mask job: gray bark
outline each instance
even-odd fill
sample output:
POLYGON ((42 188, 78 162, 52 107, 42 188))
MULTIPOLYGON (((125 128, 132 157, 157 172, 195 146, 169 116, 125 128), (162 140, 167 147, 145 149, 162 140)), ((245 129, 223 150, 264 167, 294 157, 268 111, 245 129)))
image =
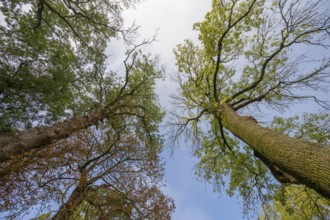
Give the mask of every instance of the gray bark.
POLYGON ((43 148, 50 144, 67 137, 73 133, 80 130, 85 129, 93 125, 95 125, 100 121, 106 118, 107 114, 101 110, 99 110, 80 117, 62 122, 58 122, 51 126, 40 126, 30 129, 24 130, 15 134, 10 135, 5 133, 0 135, 0 163, 7 161, 14 157, 30 151, 34 149, 38 149, 43 148))

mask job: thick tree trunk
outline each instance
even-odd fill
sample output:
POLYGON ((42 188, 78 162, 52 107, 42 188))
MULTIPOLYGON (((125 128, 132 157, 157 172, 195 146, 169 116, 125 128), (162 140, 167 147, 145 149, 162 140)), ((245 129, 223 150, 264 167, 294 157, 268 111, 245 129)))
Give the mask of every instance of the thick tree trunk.
POLYGON ((51 126, 41 126, 30 129, 24 130, 15 135, 1 134, 0 132, 0 163, 7 161, 14 157, 23 153, 31 151, 32 149, 36 149, 41 148, 47 145, 55 142, 70 135, 75 132, 89 127, 96 124, 107 117, 107 115, 104 111, 100 110, 98 111, 92 112, 84 116, 62 122, 58 122, 51 126))
POLYGON ((260 126, 252 117, 246 116, 240 116, 227 104, 223 104, 220 110, 221 117, 224 127, 251 147, 252 147, 255 152, 257 157, 261 159, 271 170, 281 176, 281 171, 284 178, 288 178, 288 182, 293 181, 293 183, 301 183, 315 190, 323 196, 330 199, 330 146, 313 143, 289 137, 260 126))

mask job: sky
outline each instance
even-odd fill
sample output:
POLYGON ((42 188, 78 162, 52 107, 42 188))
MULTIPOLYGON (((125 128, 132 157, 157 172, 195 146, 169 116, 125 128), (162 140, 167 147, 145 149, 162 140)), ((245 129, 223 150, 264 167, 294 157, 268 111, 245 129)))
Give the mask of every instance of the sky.
MULTIPOLYGON (((176 73, 175 61, 173 51, 177 44, 182 43, 184 39, 197 40, 198 33, 192 30, 192 24, 203 20, 206 13, 211 7, 211 1, 199 0, 147 0, 137 5, 134 10, 130 10, 124 13, 124 17, 128 25, 133 21, 140 26, 140 39, 151 38, 157 30, 158 34, 157 41, 143 49, 144 52, 148 52, 160 56, 161 62, 166 68, 166 79, 157 85, 157 89, 162 107, 167 111, 174 107, 169 104, 169 95, 175 92, 176 84, 170 80, 170 76, 176 73)), ((165 146, 165 150, 162 155, 166 163, 165 177, 166 185, 163 189, 165 193, 173 198, 176 206, 176 210, 172 217, 173 220, 198 220, 243 219, 242 210, 242 205, 239 199, 233 198, 229 198, 224 192, 221 194, 213 192, 212 186, 202 181, 198 181, 196 175, 194 175, 194 167, 198 161, 191 156, 189 146, 183 144, 177 148, 171 156, 171 151, 168 146, 165 146)), ((111 44, 110 49, 116 50, 116 45, 111 44)))

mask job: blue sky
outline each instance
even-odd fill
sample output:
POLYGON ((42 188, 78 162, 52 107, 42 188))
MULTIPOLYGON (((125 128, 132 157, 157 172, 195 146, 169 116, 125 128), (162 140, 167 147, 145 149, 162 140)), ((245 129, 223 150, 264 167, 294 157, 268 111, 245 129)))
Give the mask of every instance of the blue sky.
MULTIPOLYGON (((147 0, 138 5, 134 10, 130 10, 125 13, 125 18, 128 24, 134 20, 140 27, 140 38, 150 38, 158 28, 158 41, 143 49, 143 51, 160 55, 161 61, 166 67, 166 80, 158 83, 157 90, 160 97, 161 104, 166 111, 171 110, 172 107, 169 102, 169 95, 175 92, 176 84, 170 81, 170 76, 176 73, 175 61, 173 51, 176 45, 183 42, 186 38, 197 40, 198 33, 192 30, 192 24, 203 20, 206 13, 211 7, 211 1, 199 0, 147 0)), ((175 200, 176 210, 173 216, 172 220, 196 220, 243 219, 241 204, 238 199, 228 197, 224 191, 222 195, 213 192, 212 186, 202 181, 198 181, 194 173, 194 167, 197 161, 191 156, 189 148, 183 144, 179 148, 174 150, 174 154, 171 155, 170 149, 166 148, 162 155, 166 162, 166 185, 162 190, 169 195, 175 200)), ((114 49, 116 45, 109 46, 114 49)))
POLYGON ((176 210, 172 219, 177 220, 207 220, 230 219, 243 219, 242 213, 241 204, 236 198, 229 198, 224 191, 220 197, 220 193, 214 193, 211 186, 202 181, 197 181, 196 177, 194 174, 194 165, 198 161, 191 156, 188 149, 184 149, 184 145, 182 148, 175 151, 174 155, 170 156, 168 151, 164 151, 164 155, 166 160, 166 173, 165 177, 167 181, 166 186, 163 190, 166 194, 170 195, 175 200, 176 210))

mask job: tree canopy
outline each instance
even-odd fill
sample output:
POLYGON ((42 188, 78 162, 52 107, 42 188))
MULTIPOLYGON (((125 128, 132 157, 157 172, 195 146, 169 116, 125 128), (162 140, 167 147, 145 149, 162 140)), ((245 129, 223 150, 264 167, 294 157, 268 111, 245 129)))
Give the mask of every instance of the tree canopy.
POLYGON ((128 7, 132 7, 139 1, 65 1, 52 1, 36 0, 34 1, 2 1, 1 11, 5 19, 0 30, 1 40, 1 83, 0 87, 1 97, 1 128, 6 131, 18 128, 30 128, 32 123, 48 125, 61 118, 83 113, 89 110, 88 105, 98 101, 89 97, 90 90, 98 85, 97 76, 101 71, 97 69, 104 60, 104 49, 110 40, 121 35, 130 42, 136 30, 135 26, 124 29, 124 22, 121 16, 122 10, 128 7))
POLYGON ((9 219, 14 219, 24 216, 33 209, 39 210, 36 215, 49 211, 53 219, 101 218, 106 219, 121 215, 121 219, 169 219, 174 207, 173 201, 159 190, 158 183, 162 181, 163 169, 158 154, 161 149, 161 142, 157 138, 147 141, 140 134, 138 138, 133 130, 136 124, 130 122, 132 118, 126 117, 121 123, 117 123, 111 126, 105 124, 97 129, 86 130, 75 134, 66 139, 49 146, 45 149, 38 152, 38 154, 23 159, 28 161, 20 172, 1 181, 1 189, 2 199, 1 210, 6 212, 9 219), (54 210, 54 205, 60 209, 54 210))
POLYGON ((164 166, 158 155, 162 150, 163 141, 158 129, 164 114, 160 107, 155 90, 155 82, 163 78, 164 69, 159 64, 159 59, 141 51, 141 47, 152 42, 154 39, 135 43, 136 25, 125 28, 121 13, 125 8, 132 7, 139 1, 107 1, 103 0, 77 1, 59 1, 40 0, 36 1, 2 1, 1 12, 5 19, 0 28, 1 53, 0 64, 0 117, 0 189, 1 193, 0 204, 2 215, 9 219, 25 218, 32 212, 38 219, 80 219, 87 218, 107 219, 111 218, 132 219, 169 219, 175 208, 173 201, 161 191, 164 166), (124 41, 127 49, 124 55, 122 73, 108 67, 109 58, 106 53, 107 45, 115 38, 120 38, 124 41))
MULTIPOLYGON (((245 202, 245 212, 258 208, 256 201, 266 204, 281 194, 284 201, 284 191, 286 184, 307 185, 323 195, 318 197, 330 198, 329 165, 330 154, 328 118, 329 103, 321 95, 329 91, 329 74, 330 60, 325 51, 329 45, 330 17, 323 5, 326 1, 296 1, 282 0, 268 1, 212 0, 212 10, 206 14, 204 21, 195 24, 193 28, 199 32, 199 42, 195 43, 188 39, 174 49, 178 71, 176 80, 179 86, 179 93, 172 96, 177 108, 172 114, 171 125, 177 128, 171 131, 171 141, 177 141, 181 134, 188 136, 194 145, 195 156, 200 159, 196 172, 199 177, 213 184, 217 191, 224 187, 229 195, 239 194, 245 202), (297 127, 297 118, 274 118, 273 128, 266 120, 269 109, 284 112, 294 106, 309 101, 315 102, 325 110, 319 114, 305 116, 303 126, 297 127), (308 54, 309 50, 319 50, 318 56, 308 54), (239 114, 253 114, 246 116, 239 116, 239 114), (318 188, 319 183, 324 186, 318 188), (260 124, 269 128, 263 128, 260 124), (225 182, 229 177, 229 183, 225 182)), ((329 209, 329 201, 322 200, 323 211, 317 212, 325 219, 324 211, 329 209)), ((296 191, 288 188, 288 196, 296 191)))

